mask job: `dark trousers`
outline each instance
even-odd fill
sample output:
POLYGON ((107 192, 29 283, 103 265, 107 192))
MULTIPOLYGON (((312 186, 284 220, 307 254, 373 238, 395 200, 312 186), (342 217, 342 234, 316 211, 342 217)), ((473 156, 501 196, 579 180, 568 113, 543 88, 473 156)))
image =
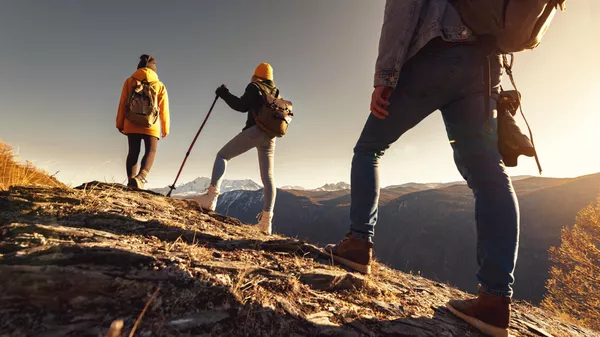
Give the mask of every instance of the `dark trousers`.
POLYGON ((139 174, 144 179, 146 178, 153 164, 158 146, 158 138, 149 135, 141 134, 127 134, 129 150, 126 162, 127 178, 132 178, 139 174), (144 142, 145 152, 141 162, 141 168, 138 173, 138 162, 142 141, 144 142))

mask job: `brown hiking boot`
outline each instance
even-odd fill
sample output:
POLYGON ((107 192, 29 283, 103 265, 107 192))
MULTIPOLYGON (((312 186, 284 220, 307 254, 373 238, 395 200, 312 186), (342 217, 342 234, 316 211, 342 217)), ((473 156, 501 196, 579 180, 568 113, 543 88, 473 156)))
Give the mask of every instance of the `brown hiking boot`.
POLYGON ((132 177, 133 178, 128 178, 128 180, 127 187, 131 188, 135 188, 137 185, 137 183, 136 183, 134 178, 132 177))
POLYGON ((371 263, 372 259, 373 243, 365 239, 353 237, 352 233, 348 233, 345 239, 335 245, 329 245, 325 247, 325 251, 331 255, 333 259, 339 263, 362 273, 369 274, 371 273, 371 263))
POLYGON ((133 184, 132 188, 141 190, 142 189, 143 189, 146 182, 144 178, 140 175, 139 174, 133 178, 132 179, 132 184, 133 184))
POLYGON ((494 296, 486 293, 480 290, 477 298, 468 300, 451 300, 445 305, 450 311, 471 325, 475 327, 487 335, 495 337, 507 337, 511 310, 511 298, 502 296, 494 296))

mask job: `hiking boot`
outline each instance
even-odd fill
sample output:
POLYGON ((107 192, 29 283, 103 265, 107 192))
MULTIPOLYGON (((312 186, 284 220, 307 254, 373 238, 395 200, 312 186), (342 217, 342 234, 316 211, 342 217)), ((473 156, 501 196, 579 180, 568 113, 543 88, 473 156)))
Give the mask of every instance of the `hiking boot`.
POLYGON ((138 175, 131 179, 133 184, 132 187, 138 189, 143 189, 146 182, 146 181, 143 177, 138 174, 138 175))
POLYGON ((216 187, 210 185, 206 193, 203 194, 196 198, 196 200, 204 210, 213 211, 215 211, 216 208, 219 191, 216 187))
POLYGON ((348 233, 342 241, 335 245, 329 245, 325 247, 325 251, 330 254, 335 261, 350 268, 365 274, 371 274, 371 263, 372 259, 373 243, 365 239, 354 237, 352 233, 348 233))
POLYGON ((258 229, 269 235, 272 234, 272 224, 273 212, 268 212, 262 211, 264 212, 259 213, 257 217, 258 221, 259 220, 257 225, 258 229))
POLYGON ((137 185, 134 178, 128 178, 128 180, 127 187, 131 188, 135 188, 137 185))
POLYGON ((445 305, 452 313, 489 336, 498 337, 507 337, 511 310, 511 301, 510 297, 500 296, 494 296, 486 293, 480 290, 477 298, 468 300, 451 300, 445 305))

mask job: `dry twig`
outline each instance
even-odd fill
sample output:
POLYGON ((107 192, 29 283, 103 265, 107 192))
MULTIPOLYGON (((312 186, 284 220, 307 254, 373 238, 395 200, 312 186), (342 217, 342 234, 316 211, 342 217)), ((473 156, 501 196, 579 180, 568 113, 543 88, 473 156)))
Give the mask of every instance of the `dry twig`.
POLYGON ((160 289, 160 287, 156 289, 156 290, 148 301, 140 314, 137 319, 129 335, 129 337, 133 337, 136 330, 140 323, 145 313, 149 306, 156 296, 160 289))

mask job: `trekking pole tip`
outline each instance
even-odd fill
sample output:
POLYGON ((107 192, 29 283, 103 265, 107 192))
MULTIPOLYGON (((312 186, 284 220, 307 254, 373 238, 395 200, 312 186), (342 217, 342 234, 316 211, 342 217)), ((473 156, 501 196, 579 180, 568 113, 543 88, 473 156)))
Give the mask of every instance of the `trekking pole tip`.
POLYGON ((165 195, 168 197, 172 196, 171 195, 173 190, 176 189, 174 185, 171 185, 167 187, 171 188, 170 189, 168 193, 165 195))

